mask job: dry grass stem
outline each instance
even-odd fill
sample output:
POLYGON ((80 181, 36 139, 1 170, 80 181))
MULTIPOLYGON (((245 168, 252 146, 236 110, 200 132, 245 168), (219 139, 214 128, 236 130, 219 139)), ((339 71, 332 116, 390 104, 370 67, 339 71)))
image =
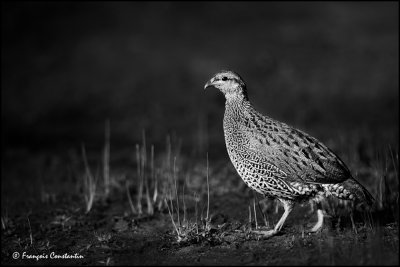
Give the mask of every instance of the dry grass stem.
POLYGON ((130 181, 126 180, 126 191, 130 207, 133 214, 137 214, 138 213, 135 207, 134 206, 133 202, 131 198, 129 187, 129 182, 130 181))
POLYGON ((32 246, 33 244, 33 237, 32 230, 29 217, 29 213, 27 216, 27 218, 29 229, 30 243, 32 246))
POLYGON ((141 202, 143 191, 143 179, 141 171, 141 163, 140 152, 140 148, 138 144, 136 144, 136 152, 137 170, 137 175, 139 182, 139 184, 137 194, 137 204, 138 214, 141 215, 142 213, 142 206, 141 202))
POLYGON ((83 185, 84 193, 84 197, 86 205, 86 213, 87 213, 91 210, 94 200, 96 192, 96 180, 93 176, 90 170, 87 159, 86 152, 84 145, 82 143, 82 155, 85 168, 85 173, 83 177, 84 181, 83 185))
POLYGON ((164 199, 164 201, 168 209, 169 214, 174 227, 179 238, 180 234, 180 233, 177 226, 176 225, 173 218, 173 215, 170 208, 169 207, 168 203, 166 199, 164 199))
POLYGON ((106 119, 105 128, 105 140, 103 152, 103 174, 105 191, 105 195, 108 196, 110 191, 110 121, 106 119))
POLYGON ((258 225, 256 211, 255 199, 253 199, 254 214, 255 222, 255 228, 258 229, 258 225))
POLYGON ((151 148, 151 176, 153 181, 154 187, 153 199, 153 203, 156 203, 158 195, 158 181, 157 176, 155 171, 154 162, 154 145, 152 145, 151 148))
POLYGON ((207 153, 207 198, 208 196, 207 205, 207 212, 206 219, 208 222, 209 216, 209 212, 210 198, 209 181, 209 167, 208 152, 207 153))
POLYGON ((179 226, 181 226, 180 217, 179 212, 180 214, 179 199, 177 188, 177 182, 176 165, 176 157, 174 157, 173 172, 174 185, 176 201, 177 205, 177 214, 178 222, 179 226))
POLYGON ((251 216, 251 207, 249 204, 248 208, 249 214, 249 222, 251 228, 252 217, 251 216))

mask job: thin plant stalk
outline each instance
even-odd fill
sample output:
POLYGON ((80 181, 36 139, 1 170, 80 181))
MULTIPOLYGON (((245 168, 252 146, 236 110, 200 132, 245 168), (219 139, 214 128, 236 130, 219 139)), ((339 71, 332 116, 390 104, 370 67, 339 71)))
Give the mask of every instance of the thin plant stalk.
POLYGON ((6 230, 7 226, 7 219, 5 216, 4 219, 2 215, 1 218, 2 230, 6 230))
POLYGON ((103 155, 103 174, 105 190, 105 195, 107 196, 109 195, 110 187, 110 169, 109 165, 110 157, 110 122, 107 118, 105 125, 105 141, 103 155))
POLYGON ((154 214, 154 210, 152 201, 150 195, 148 183, 147 179, 145 182, 146 192, 147 211, 147 212, 149 215, 153 215, 154 214))
POLYGON ((96 191, 96 182, 91 172, 88 164, 87 159, 86 153, 84 145, 82 145, 82 155, 85 168, 84 183, 84 189, 85 193, 84 194, 86 205, 86 213, 88 213, 91 209, 93 204, 96 191))
POLYGON ((258 229, 258 225, 256 212, 255 199, 253 199, 254 214, 255 220, 255 225, 256 229, 258 229))
POLYGON ((251 207, 249 204, 248 208, 249 212, 249 219, 250 229, 251 227, 251 221, 252 223, 251 214, 251 207))
POLYGON ((274 202, 275 206, 275 214, 278 214, 279 212, 279 202, 274 201, 276 202, 274 202))
POLYGON ((142 151, 143 162, 145 165, 146 156, 147 158, 146 151, 146 140, 145 131, 143 128, 142 133, 142 143, 143 141, 142 146, 143 144, 142 151))
POLYGON ((178 222, 179 226, 181 226, 180 217, 179 212, 180 214, 179 199, 177 188, 177 184, 176 169, 176 157, 174 157, 173 174, 175 189, 175 193, 177 205, 177 214, 178 222))
POLYGON ((129 183, 127 179, 126 181, 126 189, 127 195, 131 210, 133 214, 137 214, 137 212, 136 208, 135 208, 132 200, 131 197, 129 189, 129 183))
POLYGON ((201 206, 200 221, 203 222, 203 215, 204 209, 206 204, 201 203, 204 205, 201 206))
POLYGON ((173 216, 169 207, 167 200, 164 198, 164 201, 168 209, 169 214, 174 227, 177 233, 177 234, 179 238, 180 233, 174 221, 173 216))
MULTIPOLYGON (((173 193, 169 192, 169 198, 171 206, 171 211, 173 215, 174 212, 174 208, 172 198, 172 194, 173 193)), ((170 190, 172 190, 171 188, 170 190)))
POLYGON ((29 215, 27 215, 28 224, 29 228, 30 238, 30 244, 33 245, 33 239, 32 230, 29 218, 29 215))
POLYGON ((263 221, 264 221, 266 227, 269 227, 269 222, 266 217, 266 216, 261 207, 259 203, 259 202, 257 194, 254 194, 254 195, 257 200, 257 204, 260 211, 263 217, 263 221))
POLYGON ((140 152, 140 148, 138 144, 136 144, 136 151, 137 169, 137 174, 139 181, 138 191, 137 198, 137 202, 138 214, 141 215, 142 213, 142 207, 141 203, 143 187, 143 181, 141 173, 141 165, 140 152))
POLYGON ((353 230, 355 233, 356 235, 357 233, 357 229, 354 222, 353 216, 353 212, 351 212, 350 215, 350 217, 352 225, 353 230))
POLYGON ((142 133, 142 137, 143 143, 141 157, 141 173, 142 179, 146 192, 145 191, 146 196, 147 208, 147 213, 151 215, 154 213, 153 205, 151 201, 150 194, 150 192, 148 182, 148 178, 146 174, 147 159, 147 155, 146 140, 145 130, 143 129, 142 133))
POLYGON ((209 167, 208 152, 207 153, 207 195, 208 199, 207 204, 207 212, 206 219, 208 222, 209 216, 209 212, 210 198, 209 181, 209 167))
POLYGON ((183 187, 182 193, 183 209, 184 216, 183 218, 183 222, 185 225, 186 220, 187 222, 186 217, 186 210, 185 195, 185 188, 187 177, 186 175, 185 180, 183 187))
POLYGON ((154 145, 152 145, 151 148, 151 174, 154 186, 153 201, 153 203, 156 203, 157 198, 158 194, 158 180, 155 172, 154 165, 154 145))
MULTIPOLYGON (((171 154, 171 141, 169 133, 166 138, 166 151, 167 155, 166 156, 165 163, 164 163, 167 170, 165 176, 166 174, 167 181, 169 185, 168 189, 169 188, 172 187, 172 179, 173 179, 172 175, 172 171, 171 154)), ((164 187, 162 187, 163 193, 164 196, 166 193, 166 188, 164 187)))
POLYGON ((393 166, 394 168, 397 181, 399 180, 398 173, 396 166, 396 162, 394 158, 393 152, 391 147, 389 144, 389 149, 392 161, 393 166))
MULTIPOLYGON (((153 215, 154 213, 154 211, 152 199, 150 196, 150 190, 149 183, 148 179, 149 180, 147 175, 144 176, 145 181, 146 195, 147 208, 147 212, 149 215, 153 215)), ((146 157, 146 153, 144 153, 144 157, 146 157)), ((143 173, 145 172, 144 170, 143 173)), ((145 152, 145 149, 144 150, 145 152)))
POLYGON ((167 135, 166 143, 167 155, 167 165, 170 171, 171 169, 171 142, 170 135, 167 135))
POLYGON ((142 141, 141 158, 141 171, 142 185, 143 183, 146 187, 145 183, 146 179, 146 161, 147 157, 146 152, 146 142, 145 131, 143 128, 142 135, 142 141))
POLYGON ((8 224, 9 220, 8 215, 8 211, 6 207, 5 211, 5 215, 3 216, 1 216, 1 218, 2 230, 6 230, 7 227, 8 229, 8 224))
POLYGON ((194 195, 195 205, 195 215, 196 229, 197 235, 198 233, 198 207, 199 197, 195 191, 194 195))

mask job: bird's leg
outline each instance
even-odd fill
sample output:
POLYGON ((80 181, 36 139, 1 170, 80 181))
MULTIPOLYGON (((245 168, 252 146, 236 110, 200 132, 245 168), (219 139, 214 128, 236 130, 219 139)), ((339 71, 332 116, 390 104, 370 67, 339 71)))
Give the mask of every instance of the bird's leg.
POLYGON ((317 211, 318 219, 317 223, 314 226, 310 231, 312 232, 316 232, 320 230, 322 228, 323 224, 324 217, 322 209, 318 209, 317 211))
POLYGON ((265 237, 270 237, 278 233, 281 229, 285 221, 292 210, 294 205, 294 204, 292 201, 288 200, 279 199, 283 204, 284 208, 284 212, 280 219, 276 225, 273 230, 264 231, 260 230, 254 230, 252 231, 253 233, 262 235, 265 237))
POLYGON ((312 232, 316 232, 320 230, 322 228, 323 224, 324 216, 321 203, 319 202, 316 203, 317 207, 317 214, 318 218, 317 222, 314 226, 314 227, 309 230, 312 232))

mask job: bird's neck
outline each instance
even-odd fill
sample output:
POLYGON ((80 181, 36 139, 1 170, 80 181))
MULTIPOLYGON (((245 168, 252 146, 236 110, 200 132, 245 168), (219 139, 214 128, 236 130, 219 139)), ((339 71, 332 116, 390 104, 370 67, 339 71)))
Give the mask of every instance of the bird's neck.
POLYGON ((226 95, 225 110, 226 114, 230 114, 230 116, 237 117, 243 117, 243 113, 244 113, 250 109, 251 109, 251 105, 250 101, 246 98, 242 96, 237 96, 227 97, 226 95))
POLYGON ((233 146, 237 148, 244 145, 243 142, 245 140, 243 137, 240 129, 246 124, 245 121, 252 108, 250 103, 248 99, 240 98, 226 98, 225 106, 225 110, 223 122, 224 133, 226 145, 227 145, 228 153, 231 156, 233 146))
POLYGON ((226 101, 225 106, 226 104, 226 108, 242 108, 249 107, 251 106, 250 102, 247 97, 248 96, 238 95, 225 95, 226 101))

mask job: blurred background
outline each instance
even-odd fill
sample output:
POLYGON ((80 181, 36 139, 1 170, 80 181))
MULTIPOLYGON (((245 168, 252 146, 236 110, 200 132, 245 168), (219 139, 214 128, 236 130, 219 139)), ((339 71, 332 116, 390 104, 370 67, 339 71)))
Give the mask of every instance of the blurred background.
POLYGON ((182 141, 182 148, 191 151, 225 151, 222 126, 225 99, 215 90, 203 91, 204 84, 216 72, 222 69, 230 69, 239 73, 248 85, 249 97, 255 107, 265 114, 307 131, 323 141, 336 137, 338 133, 367 132, 373 141, 398 145, 399 90, 398 77, 398 2, 327 2, 323 3, 261 2, 204 2, 187 3, 179 2, 33 2, 2 2, 1 45, 1 92, 2 154, 7 157, 9 151, 27 151, 62 150, 84 144, 102 149, 105 121, 110 121, 112 147, 116 150, 125 147, 133 148, 140 140, 143 128, 151 142, 164 144, 167 134, 177 135, 182 141))

